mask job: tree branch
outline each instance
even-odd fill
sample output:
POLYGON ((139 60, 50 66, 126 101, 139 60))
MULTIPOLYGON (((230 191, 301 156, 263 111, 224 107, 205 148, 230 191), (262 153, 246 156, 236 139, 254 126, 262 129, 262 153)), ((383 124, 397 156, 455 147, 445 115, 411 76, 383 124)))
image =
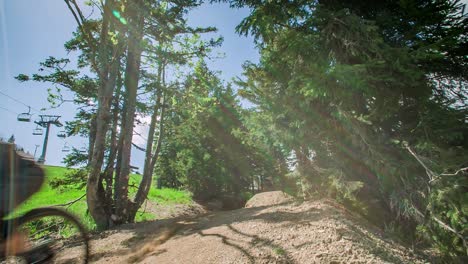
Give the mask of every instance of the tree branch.
POLYGON ((146 149, 139 146, 132 142, 131 145, 132 143, 132 147, 133 146, 138 150, 145 152, 146 150, 146 149))
POLYGON ((76 199, 66 203, 62 204, 52 205, 52 207, 65 207, 65 206, 69 207, 75 203, 79 201, 86 196, 86 193, 83 194, 83 195, 76 199))
MULTIPOLYGON (((437 223, 438 223, 440 227, 452 233, 453 233, 462 240, 464 246, 467 254, 468 256, 468 244, 465 237, 456 230, 449 225, 445 223, 433 214, 432 210, 432 206, 429 206, 429 207, 430 208, 426 209, 430 213, 429 217, 437 223)), ((424 163, 412 149, 407 145, 406 146, 407 149, 415 158, 425 169, 430 179, 429 184, 433 181, 438 179, 439 178, 443 175, 448 176, 454 176, 458 174, 459 172, 463 171, 468 170, 468 168, 463 168, 459 170, 453 174, 443 174, 437 175, 428 168, 424 163)), ((414 206, 414 203, 412 206, 416 213, 423 218, 425 218, 425 215, 414 206)))
POLYGON ((409 146, 410 145, 405 145, 406 148, 415 159, 419 162, 421 166, 423 166, 426 171, 427 174, 429 178, 429 183, 431 182, 437 177, 435 173, 427 167, 424 163, 419 157, 409 146))
POLYGON ((457 174, 463 171, 467 171, 468 169, 468 167, 466 167, 461 169, 460 169, 455 172, 456 173, 450 174, 440 174, 440 176, 454 176, 459 175, 457 174))
POLYGON ((90 61, 93 68, 101 79, 103 77, 100 69, 97 64, 95 60, 95 57, 97 53, 96 41, 92 35, 87 31, 84 28, 85 18, 80 10, 78 5, 75 0, 64 0, 64 1, 74 17, 79 29, 83 35, 84 38, 87 42, 93 53, 95 53, 90 56, 90 61))
MULTIPOLYGON (((448 231, 453 233, 462 240, 464 246, 467 254, 468 256, 468 244, 465 237, 447 224, 435 216, 433 215, 429 216, 436 222, 444 229, 448 231)), ((425 217, 423 213, 420 211, 413 205, 413 208, 418 215, 423 218, 425 217)))

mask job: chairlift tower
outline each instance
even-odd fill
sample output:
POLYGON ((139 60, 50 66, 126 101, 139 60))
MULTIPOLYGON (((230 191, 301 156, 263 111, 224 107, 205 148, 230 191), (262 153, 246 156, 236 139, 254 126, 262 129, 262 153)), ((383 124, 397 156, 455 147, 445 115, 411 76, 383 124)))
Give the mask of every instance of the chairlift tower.
POLYGON ((42 151, 42 153, 38 160, 39 165, 40 164, 44 164, 46 155, 48 140, 49 134, 49 130, 51 125, 54 125, 58 127, 62 127, 64 125, 58 119, 62 116, 52 115, 39 115, 40 119, 40 120, 35 121, 36 124, 46 129, 42 151))
POLYGON ((34 158, 35 159, 36 158, 36 154, 37 150, 40 145, 36 144, 35 145, 34 158))

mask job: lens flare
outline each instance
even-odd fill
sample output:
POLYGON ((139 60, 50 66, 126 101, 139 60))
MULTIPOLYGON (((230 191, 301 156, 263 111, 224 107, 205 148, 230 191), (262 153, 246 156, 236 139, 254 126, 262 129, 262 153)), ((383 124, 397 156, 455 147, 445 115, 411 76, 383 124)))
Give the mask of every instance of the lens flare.
POLYGON ((112 11, 112 12, 115 17, 123 24, 125 25, 127 24, 127 20, 123 17, 121 15, 119 11, 115 10, 112 11))

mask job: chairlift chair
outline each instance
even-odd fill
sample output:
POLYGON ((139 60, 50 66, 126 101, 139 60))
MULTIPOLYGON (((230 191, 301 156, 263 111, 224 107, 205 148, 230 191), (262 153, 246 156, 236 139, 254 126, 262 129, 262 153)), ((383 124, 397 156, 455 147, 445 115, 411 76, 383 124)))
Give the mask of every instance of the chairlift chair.
POLYGON ((36 135, 43 135, 43 129, 39 127, 38 127, 34 129, 33 128, 33 133, 31 134, 36 135))
POLYGON ((62 149, 62 152, 70 152, 71 148, 66 144, 65 144, 62 149))
POLYGON ((27 113, 22 113, 17 116, 17 120, 23 122, 29 122, 31 121, 31 117, 32 115, 30 113, 30 109, 31 111, 30 107, 28 107, 29 109, 27 113))
POLYGON ((82 153, 86 153, 87 151, 88 150, 84 147, 83 147, 79 149, 79 152, 82 153))
POLYGON ((63 131, 58 132, 57 137, 64 138, 66 138, 66 133, 63 129, 63 131))

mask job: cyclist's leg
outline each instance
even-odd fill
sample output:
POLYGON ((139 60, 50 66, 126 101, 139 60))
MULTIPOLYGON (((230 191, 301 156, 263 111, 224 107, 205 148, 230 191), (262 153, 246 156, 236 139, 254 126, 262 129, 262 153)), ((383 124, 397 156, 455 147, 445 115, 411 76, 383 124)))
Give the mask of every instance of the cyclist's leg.
POLYGON ((7 223, 2 220, 7 215, 10 210, 10 204, 9 200, 10 196, 10 171, 8 167, 10 163, 9 160, 12 144, 6 144, 2 142, 0 145, 0 233, 0 252, 5 252, 5 243, 9 227, 8 227, 7 223))
POLYGON ((1 220, 15 208, 33 194, 39 190, 44 180, 44 171, 34 162, 33 158, 23 153, 16 153, 14 144, 7 144, 2 142, 0 145, 0 233, 0 253, 7 251, 10 253, 20 252, 24 247, 24 243, 25 239, 24 235, 14 232, 11 227, 6 225, 7 222, 1 220))
POLYGON ((43 169, 35 162, 33 157, 23 152, 15 152, 15 157, 17 164, 17 175, 15 175, 15 180, 16 192, 17 194, 15 207, 23 202, 40 189, 44 181, 45 174, 43 169))
POLYGON ((28 198, 33 194, 39 190, 44 180, 44 170, 35 163, 33 158, 24 153, 15 151, 13 144, 0 143, 0 217, 3 217, 28 198))

